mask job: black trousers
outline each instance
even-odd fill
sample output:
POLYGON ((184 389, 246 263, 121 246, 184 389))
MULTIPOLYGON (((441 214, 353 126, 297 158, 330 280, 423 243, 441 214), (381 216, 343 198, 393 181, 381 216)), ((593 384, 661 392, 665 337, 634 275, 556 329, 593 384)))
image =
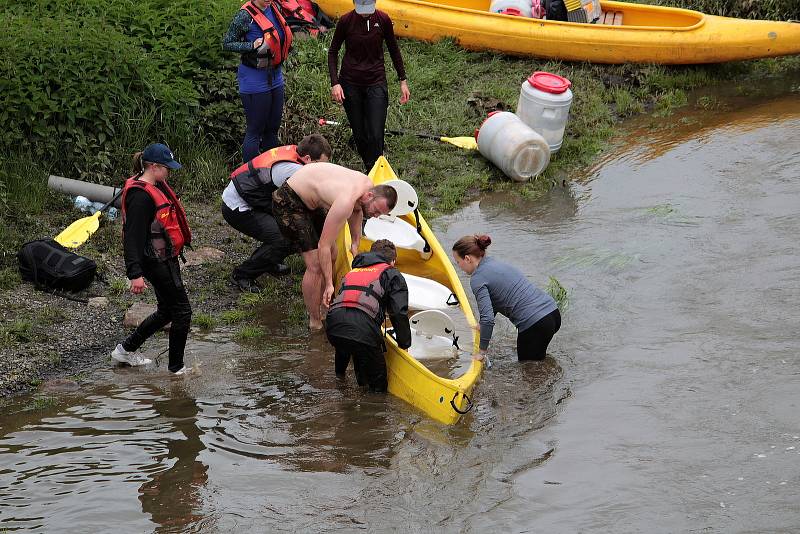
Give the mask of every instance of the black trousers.
POLYGON ((335 371, 337 375, 344 375, 352 355, 355 375, 359 386, 368 386, 370 391, 381 392, 386 392, 388 385, 386 363, 382 347, 376 347, 335 336, 328 336, 329 341, 335 347, 335 371))
POLYGON ((359 154, 364 164, 367 174, 371 169, 376 161, 384 152, 384 132, 388 107, 388 89, 386 85, 382 84, 364 87, 341 83, 345 97, 343 105, 353 132, 353 137, 359 154))
POLYGON ((243 264, 234 269, 233 276, 237 279, 255 279, 267 272, 273 272, 276 268, 291 252, 291 244, 282 234, 273 215, 264 211, 253 209, 247 211, 231 210, 223 201, 222 208, 223 218, 236 230, 257 240, 262 243, 243 264))
POLYGON ((561 316, 559 310, 558 308, 538 321, 534 325, 523 331, 518 333, 517 344, 518 361, 531 360, 544 360, 547 348, 555 333, 560 329, 561 323, 561 316))
POLYGON ((186 342, 191 324, 192 310, 182 280, 177 257, 164 262, 152 260, 143 262, 144 276, 151 286, 157 298, 157 310, 143 321, 122 343, 123 348, 128 351, 135 351, 150 337, 156 332, 171 322, 169 334, 169 371, 174 372, 180 370, 184 365, 184 354, 186 342))

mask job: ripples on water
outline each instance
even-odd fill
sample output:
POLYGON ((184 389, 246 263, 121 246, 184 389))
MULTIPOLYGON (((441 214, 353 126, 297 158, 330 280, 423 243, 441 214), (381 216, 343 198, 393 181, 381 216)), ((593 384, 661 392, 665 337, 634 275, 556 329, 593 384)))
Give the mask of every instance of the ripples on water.
MULTIPOLYGON (((711 113, 663 130, 638 129, 583 178, 532 203, 506 195, 491 195, 438 222, 437 231, 445 248, 461 235, 482 229, 497 237, 490 252, 517 264, 541 287, 554 274, 570 292, 570 306, 547 361, 520 364, 514 359, 515 329, 499 318, 494 341, 494 364, 475 390, 475 409, 454 427, 441 427, 391 396, 370 395, 334 377, 331 351, 321 336, 297 339, 270 323, 268 344, 240 347, 224 333, 191 336, 188 360, 202 360, 202 377, 174 381, 161 370, 107 369, 76 393, 56 394, 54 403, 20 398, 0 419, 0 530, 133 532, 286 531, 556 531, 787 531, 800 523, 797 510, 800 433, 796 418, 798 350, 796 302, 800 278, 796 251, 800 114, 796 98, 728 113, 711 113), (780 128, 773 123, 779 113, 787 118, 780 128)), ((462 353, 459 359, 430 364, 437 372, 461 374, 470 360, 462 353)), ((155 354, 162 348, 162 339, 147 346, 155 354)))

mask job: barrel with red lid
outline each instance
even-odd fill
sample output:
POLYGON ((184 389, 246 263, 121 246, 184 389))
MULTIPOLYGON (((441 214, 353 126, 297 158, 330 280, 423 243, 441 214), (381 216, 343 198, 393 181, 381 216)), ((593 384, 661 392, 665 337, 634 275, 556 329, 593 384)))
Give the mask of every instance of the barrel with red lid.
POLYGON ((567 79, 559 75, 542 71, 537 71, 524 81, 522 85, 516 113, 524 123, 543 136, 549 145, 551 152, 557 152, 563 143, 563 139, 573 95, 570 88, 571 82, 567 79))

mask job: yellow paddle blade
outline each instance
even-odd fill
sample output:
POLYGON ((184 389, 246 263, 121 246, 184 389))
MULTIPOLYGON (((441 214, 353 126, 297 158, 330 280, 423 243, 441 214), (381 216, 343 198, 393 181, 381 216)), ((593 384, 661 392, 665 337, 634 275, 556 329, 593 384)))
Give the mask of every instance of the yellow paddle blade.
POLYGON ((55 241, 67 248, 76 248, 84 243, 99 227, 99 219, 102 214, 98 211, 92 215, 75 221, 55 237, 55 241))
POLYGON ((449 143, 458 147, 469 150, 478 150, 477 142, 474 137, 469 137, 465 136, 463 137, 441 137, 440 140, 444 142, 449 143))

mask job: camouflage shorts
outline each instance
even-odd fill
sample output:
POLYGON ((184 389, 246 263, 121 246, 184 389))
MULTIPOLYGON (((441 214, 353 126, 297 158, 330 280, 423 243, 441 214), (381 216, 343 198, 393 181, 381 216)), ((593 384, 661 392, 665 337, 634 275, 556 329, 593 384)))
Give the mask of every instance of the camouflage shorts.
POLYGON ((323 209, 310 210, 292 188, 286 182, 273 193, 273 203, 272 212, 283 236, 302 252, 306 252, 317 249, 327 211, 323 209))

